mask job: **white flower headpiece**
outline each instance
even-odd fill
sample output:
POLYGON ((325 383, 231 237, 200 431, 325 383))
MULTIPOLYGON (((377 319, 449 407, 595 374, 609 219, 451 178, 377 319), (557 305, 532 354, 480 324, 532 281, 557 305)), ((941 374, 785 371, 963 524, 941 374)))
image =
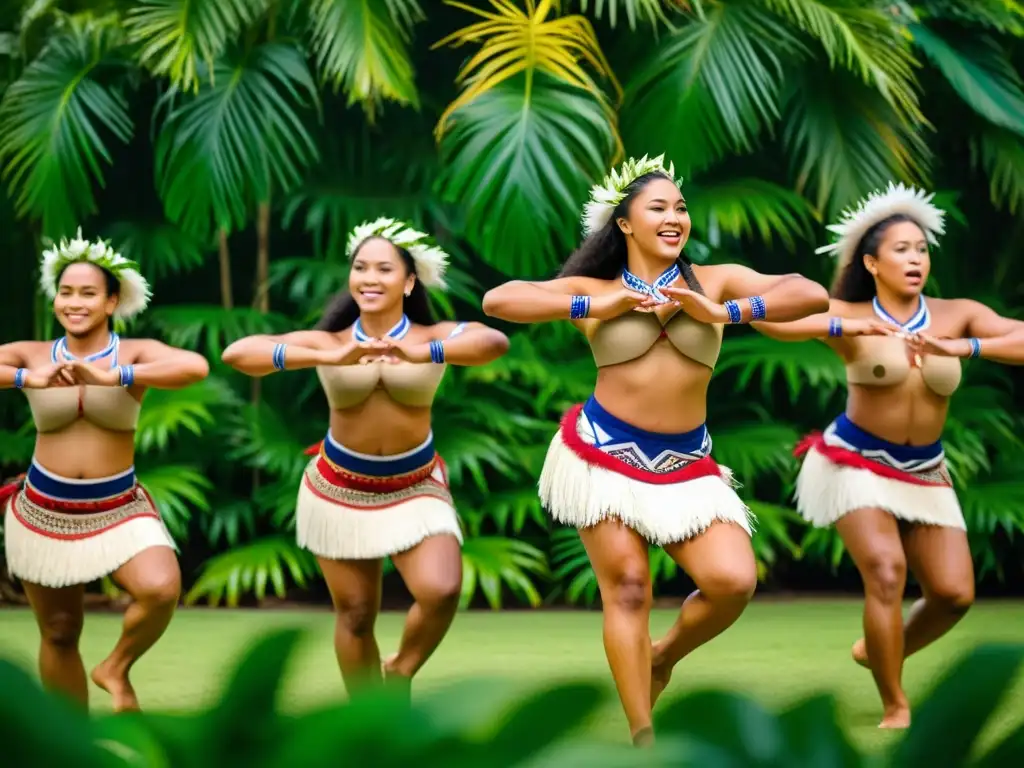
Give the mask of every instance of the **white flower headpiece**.
POLYGON ((93 264, 110 272, 119 282, 119 302, 113 314, 114 318, 127 321, 145 310, 152 294, 149 284, 141 274, 137 263, 125 258, 107 243, 99 240, 92 242, 83 239, 80 227, 74 240, 69 241, 65 239, 42 253, 40 269, 40 287, 51 301, 57 296, 59 276, 68 265, 81 262, 93 264))
POLYGON ((617 171, 613 169, 600 185, 592 187, 589 200, 584 207, 582 222, 584 238, 604 227, 611 218, 615 208, 625 199, 626 194, 625 190, 639 177, 652 173, 664 173, 678 185, 682 181, 675 178, 674 164, 670 163, 667 169, 663 163, 665 154, 649 159, 646 154, 638 160, 631 158, 624 162, 617 171))
POLYGON ((383 217, 374 221, 361 224, 354 229, 348 239, 346 254, 350 259, 358 246, 369 237, 378 236, 386 239, 395 245, 407 249, 415 262, 417 279, 427 287, 442 289, 446 288, 444 277, 448 262, 448 256, 427 234, 414 229, 405 223, 391 218, 383 217))
POLYGON ((853 258, 858 246, 868 231, 876 224, 894 215, 903 214, 914 220, 922 229, 930 245, 938 245, 937 235, 944 234, 944 211, 931 204, 935 193, 927 194, 922 190, 890 182, 885 192, 875 191, 862 200, 855 209, 845 211, 839 223, 828 226, 828 230, 836 235, 834 242, 816 249, 816 254, 827 253, 837 258, 836 271, 844 269, 853 258))

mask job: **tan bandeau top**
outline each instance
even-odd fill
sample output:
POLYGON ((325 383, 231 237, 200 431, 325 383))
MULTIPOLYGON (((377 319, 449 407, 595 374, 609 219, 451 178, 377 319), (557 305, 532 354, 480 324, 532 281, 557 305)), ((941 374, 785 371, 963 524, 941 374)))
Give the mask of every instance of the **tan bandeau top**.
MULTIPOLYGON (((907 357, 905 341, 889 337, 862 337, 857 344, 857 359, 845 366, 848 383, 866 386, 893 386, 902 383, 910 375, 911 364, 907 357)), ((962 371, 960 358, 924 354, 922 359, 921 372, 924 384, 939 397, 950 397, 961 383, 962 371)))
POLYGON ((82 385, 76 386, 23 390, 27 398, 37 431, 41 433, 57 432, 78 420, 82 419, 102 429, 118 432, 133 432, 137 426, 141 405, 126 389, 116 386, 103 386, 82 385))
MULTIPOLYGON (((340 366, 318 366, 316 370, 331 410, 340 410, 355 406, 369 398, 373 391, 381 389, 398 404, 413 407, 429 407, 432 403, 447 367, 445 363, 380 362, 340 366)), ((459 323, 446 338, 450 339, 464 332, 466 323, 459 323)))
POLYGON ((599 325, 589 340, 596 364, 599 368, 623 363, 642 357, 664 336, 679 353, 713 370, 720 354, 723 332, 723 324, 708 324, 697 321, 679 309, 670 316, 663 325, 656 313, 631 311, 599 325))

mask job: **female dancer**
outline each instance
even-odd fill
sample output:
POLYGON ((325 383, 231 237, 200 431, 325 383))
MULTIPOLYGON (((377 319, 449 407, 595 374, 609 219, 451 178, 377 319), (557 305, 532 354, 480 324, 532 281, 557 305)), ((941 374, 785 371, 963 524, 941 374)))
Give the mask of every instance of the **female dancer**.
POLYGON ((330 429, 301 481, 296 508, 298 544, 316 555, 337 611, 335 648, 343 679, 350 692, 386 676, 406 685, 440 644, 455 615, 461 590, 461 530, 450 492, 444 463, 435 451, 431 427, 431 405, 448 363, 466 366, 485 365, 507 352, 508 340, 502 333, 477 323, 434 322, 425 288, 443 288, 447 257, 426 235, 391 219, 383 218, 356 228, 347 242, 351 266, 348 285, 331 303, 316 329, 277 336, 253 336, 236 341, 223 352, 223 361, 250 376, 315 367, 330 406, 330 429), (373 629, 380 602, 382 561, 389 555, 416 600, 408 615, 399 650, 382 665, 373 629))
POLYGON ((42 682, 88 706, 88 687, 78 646, 83 624, 84 585, 110 574, 133 598, 125 614, 122 636, 111 654, 91 672, 93 682, 112 695, 114 711, 138 709, 138 700, 128 677, 132 665, 162 636, 174 612, 180 589, 180 573, 172 541, 148 493, 137 483, 134 467, 135 433, 143 397, 148 388, 178 389, 206 378, 209 366, 202 356, 147 339, 121 339, 111 330, 112 318, 126 321, 146 309, 150 289, 136 267, 104 244, 84 241, 79 230, 78 237, 43 253, 40 282, 66 335, 53 342, 16 342, 0 347, 0 387, 24 390, 38 432, 32 462, 22 483, 13 489, 5 514, 5 553, 10 572, 21 580, 41 633, 39 663, 42 682))
POLYGON ((903 660, 945 634, 965 613, 974 599, 973 570, 963 516, 944 459, 941 437, 951 396, 961 382, 961 357, 982 357, 1016 363, 1024 362, 1024 336, 1021 325, 972 300, 924 298, 930 263, 929 247, 943 231, 943 213, 920 191, 891 184, 884 193, 873 193, 832 229, 839 239, 818 250, 838 256, 829 312, 792 323, 756 323, 757 330, 783 340, 821 339, 845 361, 849 388, 847 409, 821 434, 810 437, 797 450, 805 456, 796 488, 799 511, 815 527, 835 525, 865 585, 864 638, 853 645, 853 659, 871 669, 884 704, 881 728, 906 728, 910 723, 910 705, 900 683, 903 660), (904 626, 901 607, 908 565, 921 585, 924 597, 914 605, 904 626))
POLYGON ((828 305, 825 289, 799 276, 766 276, 738 265, 694 266, 681 254, 692 225, 671 167, 647 158, 628 161, 593 190, 583 218, 585 239, 554 280, 537 283, 513 281, 493 289, 484 298, 485 313, 517 323, 569 320, 587 337, 599 372, 594 396, 568 412, 550 446, 540 481, 540 497, 556 521, 577 527, 597 576, 603 603, 605 650, 635 744, 651 742, 651 709, 681 657, 725 630, 739 617, 756 588, 755 561, 750 543, 751 513, 730 486, 730 473, 711 459, 711 439, 705 425, 707 389, 719 354, 724 324, 763 318, 794 320, 822 310, 828 305), (648 623, 652 595, 648 561, 648 542, 665 548, 699 587, 686 601, 672 631, 652 648, 648 623))

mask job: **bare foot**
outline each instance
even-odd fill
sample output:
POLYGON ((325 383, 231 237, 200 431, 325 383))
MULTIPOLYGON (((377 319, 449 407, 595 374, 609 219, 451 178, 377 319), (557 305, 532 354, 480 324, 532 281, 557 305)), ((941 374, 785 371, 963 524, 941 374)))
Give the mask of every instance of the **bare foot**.
POLYGON ((909 727, 911 722, 911 714, 909 706, 905 705, 901 705, 887 708, 878 727, 885 729, 905 729, 909 727))
POLYGON ((105 661, 92 670, 90 677, 96 685, 111 695, 113 700, 113 708, 114 712, 140 711, 140 705, 135 692, 126 673, 117 672, 109 661, 105 661))
POLYGON ((634 746, 642 748, 652 746, 655 741, 653 728, 649 726, 648 727, 642 728, 632 735, 632 742, 634 746))
POLYGON ((854 661, 862 667, 870 669, 870 665, 867 653, 865 640, 861 638, 852 645, 851 654, 854 661))

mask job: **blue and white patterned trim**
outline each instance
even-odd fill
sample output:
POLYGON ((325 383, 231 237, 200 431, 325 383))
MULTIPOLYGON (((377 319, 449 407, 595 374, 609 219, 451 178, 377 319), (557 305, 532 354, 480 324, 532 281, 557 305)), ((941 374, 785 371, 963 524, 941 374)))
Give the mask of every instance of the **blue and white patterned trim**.
MULTIPOLYGON (((407 316, 403 314, 400 320, 387 332, 387 336, 396 340, 400 340, 406 336, 411 328, 411 322, 407 316)), ((357 319, 352 329, 353 337, 357 342, 364 342, 369 341, 372 337, 365 333, 360 319, 357 319)))
POLYGON ((971 347, 970 358, 976 358, 980 357, 981 353, 981 341, 977 338, 973 337, 968 339, 971 347))
POLYGON ((273 349, 272 356, 272 361, 274 369, 280 371, 284 371, 286 367, 286 351, 287 345, 283 343, 276 343, 273 349))
POLYGON ((437 340, 431 340, 429 343, 431 361, 436 364, 443 364, 445 361, 445 355, 443 341, 437 340))
POLYGON ((766 316, 766 304, 762 296, 753 296, 748 299, 751 309, 751 320, 756 321, 763 320, 766 316))
POLYGON ((591 300, 590 296, 577 295, 571 296, 570 311, 570 319, 575 320, 587 318, 589 312, 591 300))
POLYGON ((913 316, 905 323, 898 321, 882 307, 877 296, 872 299, 872 305, 875 313, 879 318, 886 322, 896 326, 908 333, 918 333, 927 329, 930 325, 930 312, 923 296, 919 296, 919 305, 913 316))
POLYGON ((737 324, 742 322, 742 312, 737 301, 733 300, 724 301, 724 306, 728 313, 730 323, 737 324))
POLYGON ((15 388, 20 389, 24 388, 24 382, 28 372, 26 368, 18 368, 15 373, 13 383, 15 388))
POLYGON ((829 319, 829 328, 828 333, 829 337, 837 338, 843 336, 842 319, 837 317, 833 317, 829 319))
MULTIPOLYGON (((112 355, 111 364, 112 368, 117 366, 120 339, 117 333, 111 333, 108 343, 101 351, 85 357, 81 362, 92 363, 112 355)), ((69 352, 67 346, 67 337, 63 336, 52 343, 50 357, 51 363, 55 364, 65 361, 79 361, 76 357, 69 352)))
POLYGON ((628 269, 624 269, 621 278, 624 285, 628 288, 639 293, 653 296, 658 303, 666 303, 671 300, 661 293, 661 289, 670 286, 680 277, 681 273, 678 263, 675 263, 661 274, 654 282, 650 284, 632 273, 628 269))
POLYGON ((845 449, 858 454, 866 458, 889 466, 904 472, 916 474, 936 470, 943 464, 945 456, 941 441, 925 446, 908 446, 891 443, 863 430, 851 421, 845 414, 841 414, 823 433, 823 438, 826 444, 845 449))
POLYGON ((121 387, 128 388, 134 384, 134 365, 128 365, 118 366, 119 374, 119 383, 121 387))

